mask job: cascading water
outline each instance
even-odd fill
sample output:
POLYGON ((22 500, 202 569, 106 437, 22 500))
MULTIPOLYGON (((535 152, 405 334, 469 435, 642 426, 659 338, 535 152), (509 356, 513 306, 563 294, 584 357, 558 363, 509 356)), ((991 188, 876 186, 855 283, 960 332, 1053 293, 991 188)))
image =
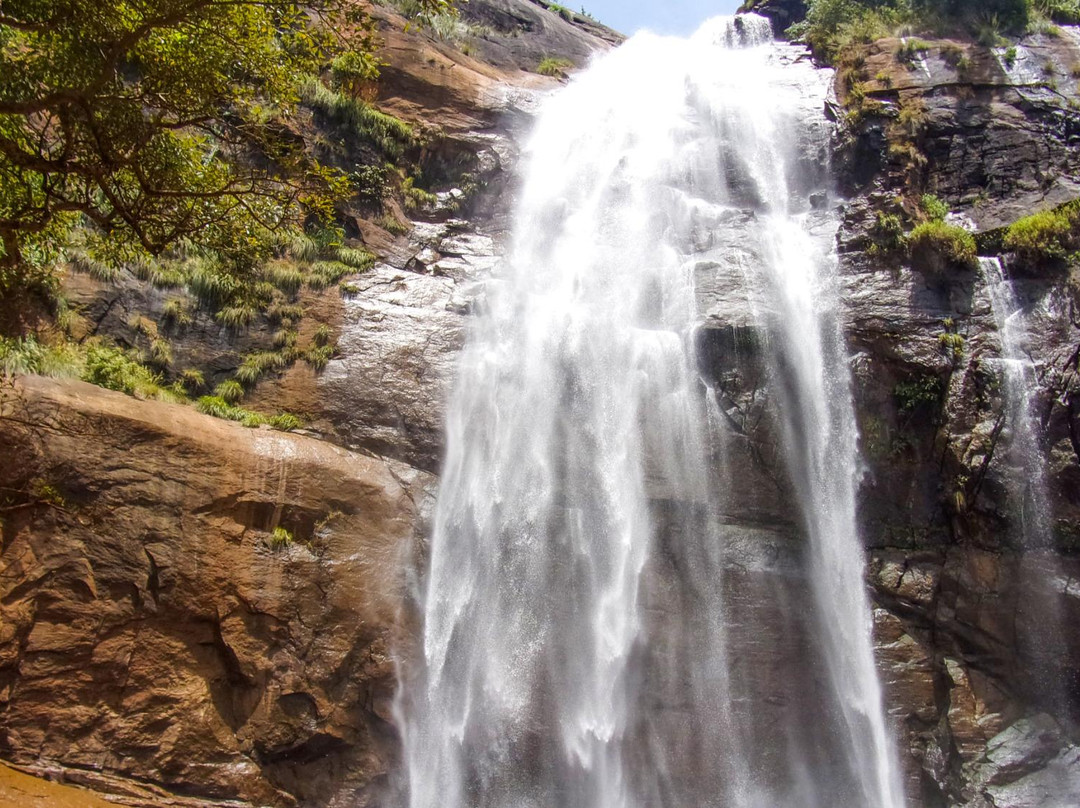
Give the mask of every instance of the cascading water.
MULTIPOLYGON (((1055 716, 1069 716, 1075 723, 1069 692, 1076 690, 1078 673, 1065 667, 1070 657, 1069 632, 1064 630, 1059 595, 1068 589, 1069 579, 1063 572, 1053 542, 1053 516, 1045 472, 1046 464, 1035 406, 1035 393, 1038 388, 1037 367, 1032 358, 1033 342, 1025 309, 999 258, 979 258, 981 272, 987 287, 1001 348, 1000 361, 1003 413, 997 453, 1003 458, 1002 473, 1011 496, 1011 542, 1018 554, 1016 575, 1025 598, 1018 604, 1014 629, 1018 653, 1025 662, 1024 680, 1033 700, 1055 716)), ((1035 309, 1046 307, 1046 300, 1035 300, 1035 309)))
POLYGON ((1022 495, 1018 508, 1020 543, 1024 550, 1046 549, 1051 546, 1050 513, 1045 480, 1045 462, 1039 450, 1040 442, 1033 409, 1034 367, 1025 345, 1026 337, 1021 306, 998 258, 980 258, 980 267, 990 293, 993 314, 1001 344, 1002 376, 1006 418, 1009 423, 1008 450, 1012 466, 1018 470, 1012 477, 1022 495))
MULTIPOLYGON (((504 271, 489 283, 486 303, 463 354, 448 417, 447 451, 424 588, 422 657, 406 671, 398 706, 405 742, 408 802, 412 808, 558 808, 847 806, 897 808, 904 805, 874 671, 862 557, 855 526, 857 447, 848 375, 838 323, 834 265, 795 198, 792 182, 822 183, 821 166, 808 173, 792 156, 799 138, 828 136, 823 110, 826 81, 792 46, 773 44, 767 20, 749 15, 713 20, 688 41, 641 34, 603 58, 546 103, 531 142, 516 218, 515 245, 504 271), (724 585, 726 528, 717 508, 726 495, 708 461, 724 443, 707 416, 707 393, 695 370, 695 263, 734 215, 752 221, 743 263, 747 292, 771 350, 789 475, 800 500, 819 637, 831 687, 820 723, 840 726, 823 750, 792 748, 784 769, 764 766, 750 747, 759 740, 746 693, 733 681, 724 585)), ((813 219, 828 241, 838 226, 833 215, 813 219)))

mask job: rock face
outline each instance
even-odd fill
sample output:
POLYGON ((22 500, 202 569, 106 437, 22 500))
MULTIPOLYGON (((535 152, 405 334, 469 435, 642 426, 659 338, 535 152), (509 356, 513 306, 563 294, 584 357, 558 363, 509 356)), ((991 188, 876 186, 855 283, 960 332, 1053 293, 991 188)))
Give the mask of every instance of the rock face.
MULTIPOLYGON (((1075 270, 1043 267, 1002 255, 1019 304, 1036 380, 1032 394, 1052 516, 1050 546, 1025 543, 1025 478, 1011 447, 1015 432, 1007 416, 1001 338, 992 307, 991 278, 978 269, 940 271, 878 248, 875 219, 897 203, 929 192, 942 198, 956 220, 975 230, 984 255, 1000 252, 1001 228, 1026 215, 1075 198, 1080 99, 1069 67, 1080 62, 1076 30, 1027 37, 1010 51, 937 41, 911 55, 898 40, 873 44, 862 66, 863 92, 878 104, 852 116, 841 104, 833 109, 841 122, 834 159, 843 198, 808 202, 811 217, 820 204, 837 205, 844 220, 837 237, 846 324, 865 467, 859 517, 869 550, 878 662, 913 806, 1074 806, 1080 798, 1075 769, 1080 711, 1080 639, 1073 628, 1080 616, 1076 481, 1080 466, 1074 416, 1077 335, 1075 270)), ((776 538, 799 530, 785 523, 782 504, 791 498, 775 459, 776 436, 759 349, 769 337, 756 331, 747 311, 768 301, 749 301, 739 287, 735 253, 746 240, 738 238, 696 269, 704 330, 698 335, 699 360, 744 452, 731 499, 739 505, 731 520, 763 527, 776 538)), ((770 712, 768 661, 750 666, 761 673, 761 714, 770 712)), ((783 564, 745 568, 765 581, 782 576, 783 564)), ((797 577, 776 585, 797 600, 806 586, 797 577)), ((835 91, 843 103, 849 89, 842 75, 835 91)))
POLYGON ((389 651, 404 592, 402 552, 408 552, 428 478, 405 466, 358 455, 309 438, 244 427, 200 415, 187 407, 140 401, 84 384, 28 378, 4 389, 0 409, 0 482, 11 503, 4 510, 0 621, 0 750, 12 761, 127 777, 211 800, 240 799, 261 805, 324 804, 367 805, 377 793, 394 753, 390 724, 394 675, 389 651))
MULTIPOLYGON (((400 236, 360 217, 349 223, 350 236, 381 257, 345 294, 315 295, 305 301, 338 338, 339 354, 321 375, 302 365, 259 384, 253 405, 307 415, 310 438, 242 428, 179 407, 139 401, 79 384, 26 379, 0 389, 0 519, 0 756, 147 805, 381 805, 398 749, 392 710, 394 625, 407 632, 408 553, 419 547, 441 452, 442 402, 470 316, 506 248, 513 166, 538 99, 558 82, 528 72, 553 52, 579 63, 619 38, 574 13, 569 20, 529 0, 471 0, 463 19, 486 30, 471 56, 420 32, 403 33, 401 17, 377 8, 387 61, 378 104, 404 118, 444 128, 432 161, 478 178, 477 195, 452 186, 400 236)), ((843 127, 832 156, 842 195, 806 198, 807 216, 840 206, 838 250, 865 470, 859 517, 868 547, 878 661, 912 806, 998 808, 1076 805, 1080 791, 1080 637, 1070 628, 1080 622, 1080 406, 1076 358, 1080 278, 1006 258, 1031 333, 1043 454, 1053 514, 1053 547, 1025 548, 1001 388, 1001 346, 986 278, 975 270, 935 273, 874 249, 874 219, 899 194, 933 192, 976 231, 986 253, 1000 243, 999 228, 1032 211, 1080 196, 1080 118, 1072 66, 1080 63, 1075 30, 1021 41, 1015 52, 944 42, 901 59, 899 41, 877 42, 867 55, 865 91, 881 108, 843 127), (903 111, 916 125, 899 151, 892 127, 903 111)), ((733 676, 753 701, 757 732, 763 739, 809 720, 803 698, 825 686, 804 624, 809 585, 800 570, 802 533, 792 518, 761 352, 766 336, 758 331, 736 265, 752 213, 732 213, 729 243, 705 229, 694 235, 711 255, 695 267, 702 327, 697 335, 698 365, 727 417, 723 518, 732 529, 730 592, 739 648, 733 676)), ((161 310, 166 298, 131 277, 108 287, 83 275, 70 281, 68 295, 86 311, 89 330, 130 342, 132 313, 161 310)), ((270 333, 232 334, 200 315, 175 346, 215 373, 226 374, 270 333)), ((799 17, 802 2, 755 3, 780 29, 799 17)), ((806 163, 830 164, 825 137, 802 149, 806 163)), ((644 585, 661 590, 672 573, 657 562, 644 585)), ((755 759, 772 768, 784 763, 764 741, 755 759)))

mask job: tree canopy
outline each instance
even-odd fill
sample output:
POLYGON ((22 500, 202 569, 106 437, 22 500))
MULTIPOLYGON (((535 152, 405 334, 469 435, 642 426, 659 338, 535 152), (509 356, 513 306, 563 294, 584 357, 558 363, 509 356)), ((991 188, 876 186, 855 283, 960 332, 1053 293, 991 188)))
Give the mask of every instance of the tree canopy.
MULTIPOLYGON (((317 164, 277 122, 287 118, 297 104, 299 83, 337 57, 354 76, 377 76, 373 27, 363 11, 351 0, 309 0, 303 4, 277 0, 0 0, 0 286, 52 261, 68 227, 87 220, 101 250, 157 254, 185 238, 235 260, 253 260, 270 234, 302 214, 328 215, 348 187, 338 173, 317 164)), ((421 0, 419 10, 446 7, 446 0, 421 0)))

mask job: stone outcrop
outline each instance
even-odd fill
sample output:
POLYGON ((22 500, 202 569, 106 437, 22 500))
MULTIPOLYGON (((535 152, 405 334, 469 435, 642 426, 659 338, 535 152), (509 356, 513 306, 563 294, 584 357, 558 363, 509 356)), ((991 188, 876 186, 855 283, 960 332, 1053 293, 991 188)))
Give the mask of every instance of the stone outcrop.
POLYGON ((391 719, 394 672, 389 652, 404 597, 403 555, 411 545, 430 480, 407 466, 355 454, 313 439, 208 418, 187 407, 142 401, 84 384, 26 378, 4 388, 0 408, 0 485, 5 493, 0 620, 0 751, 11 761, 76 770, 91 784, 93 773, 123 776, 212 801, 235 799, 262 805, 369 804, 384 781, 395 750, 391 719))

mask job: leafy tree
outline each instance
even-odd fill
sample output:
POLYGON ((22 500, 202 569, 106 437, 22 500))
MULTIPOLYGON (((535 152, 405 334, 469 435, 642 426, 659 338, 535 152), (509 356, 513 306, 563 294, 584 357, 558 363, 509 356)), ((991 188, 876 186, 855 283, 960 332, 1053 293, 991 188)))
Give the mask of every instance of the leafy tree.
MULTIPOLYGON (((72 224, 91 222, 95 248, 119 258, 141 253, 156 255, 182 240, 192 241, 239 265, 249 265, 267 253, 270 235, 307 214, 328 218, 349 185, 339 174, 310 160, 297 138, 285 136, 279 122, 296 108, 299 81, 336 59, 337 70, 355 80, 377 76, 374 29, 368 17, 351 0, 309 0, 302 4, 281 0, 0 0, 0 290, 46 274, 72 224)), ((446 0, 421 0, 420 9, 434 12, 448 5, 446 0)))

